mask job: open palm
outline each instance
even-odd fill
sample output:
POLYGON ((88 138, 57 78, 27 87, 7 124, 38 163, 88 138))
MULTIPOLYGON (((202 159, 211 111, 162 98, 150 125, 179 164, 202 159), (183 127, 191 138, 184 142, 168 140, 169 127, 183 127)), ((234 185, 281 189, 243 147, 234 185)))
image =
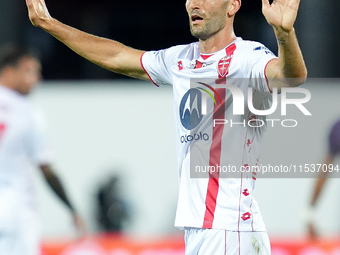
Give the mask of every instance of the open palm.
POLYGON ((269 24, 276 28, 280 28, 284 30, 285 31, 289 31, 292 29, 296 19, 299 6, 300 2, 300 0, 274 0, 272 4, 269 3, 269 0, 262 0, 262 12, 266 19, 269 24))

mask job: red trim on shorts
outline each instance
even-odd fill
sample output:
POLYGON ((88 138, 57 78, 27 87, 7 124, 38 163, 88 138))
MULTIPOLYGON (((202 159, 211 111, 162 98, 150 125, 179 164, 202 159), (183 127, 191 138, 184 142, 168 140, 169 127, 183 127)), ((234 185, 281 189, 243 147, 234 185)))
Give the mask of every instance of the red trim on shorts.
POLYGON ((225 230, 225 250, 224 255, 227 255, 227 230, 225 230))
POLYGON ((241 255, 241 246, 240 243, 241 245, 240 236, 240 231, 238 231, 238 235, 239 247, 239 255, 241 255))
POLYGON ((159 87, 159 85, 155 83, 149 74, 146 70, 143 64, 142 59, 142 58, 146 52, 145 52, 141 55, 140 60, 141 66, 145 72, 148 76, 151 82, 158 87, 159 87))
POLYGON ((271 94, 272 92, 271 88, 270 90, 268 79, 266 73, 266 71, 268 64, 273 60, 278 58, 274 58, 269 61, 267 63, 264 69, 264 73, 267 86, 267 87, 269 90, 271 94))

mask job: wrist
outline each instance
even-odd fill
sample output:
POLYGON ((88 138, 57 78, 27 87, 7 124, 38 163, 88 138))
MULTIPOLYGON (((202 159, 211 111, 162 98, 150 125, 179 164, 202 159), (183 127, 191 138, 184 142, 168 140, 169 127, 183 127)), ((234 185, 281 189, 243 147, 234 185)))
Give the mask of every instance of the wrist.
POLYGON ((280 28, 273 27, 275 35, 279 45, 286 44, 286 43, 291 35, 294 34, 295 34, 295 30, 293 26, 290 30, 286 30, 280 27, 280 28))
POLYGON ((54 20, 56 19, 49 17, 51 18, 48 18, 40 20, 40 21, 37 25, 37 26, 46 31, 50 33, 56 25, 57 24, 55 24, 57 20, 54 20))
POLYGON ((314 206, 309 206, 306 210, 304 214, 305 221, 308 222, 312 222, 314 221, 316 212, 314 211, 316 211, 314 206))

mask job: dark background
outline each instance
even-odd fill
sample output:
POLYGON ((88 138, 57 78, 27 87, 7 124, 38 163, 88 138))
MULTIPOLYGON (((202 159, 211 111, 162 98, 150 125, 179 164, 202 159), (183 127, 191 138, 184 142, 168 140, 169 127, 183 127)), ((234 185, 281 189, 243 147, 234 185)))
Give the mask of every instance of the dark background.
MULTIPOLYGON (((189 43, 196 40, 190 35, 188 18, 185 9, 185 0, 160 1, 140 0, 131 0, 127 1, 117 0, 84 0, 80 1, 72 0, 45 0, 51 15, 64 23, 93 34, 117 40, 129 46, 144 50, 156 50, 179 44, 189 43)), ((60 80, 81 79, 107 79, 123 77, 96 66, 78 56, 61 43, 39 28, 33 27, 29 21, 24 0, 0 0, 0 44, 13 43, 21 43, 38 48, 41 52, 43 65, 43 75, 46 80, 56 79, 60 80)), ((338 44, 340 37, 338 33, 340 1, 302 0, 298 17, 295 27, 309 72, 309 77, 339 77, 340 53, 338 44)), ((263 43, 276 53, 277 49, 276 42, 272 29, 266 22, 261 12, 261 0, 242 0, 242 6, 235 20, 235 31, 237 36, 263 43)))

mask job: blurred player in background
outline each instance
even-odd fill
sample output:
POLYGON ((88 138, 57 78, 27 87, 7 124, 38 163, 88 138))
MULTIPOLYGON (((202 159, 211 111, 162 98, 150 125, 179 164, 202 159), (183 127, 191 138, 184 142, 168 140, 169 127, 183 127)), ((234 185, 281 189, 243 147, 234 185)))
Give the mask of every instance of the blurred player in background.
POLYGON ((328 139, 328 151, 324 158, 323 165, 328 167, 326 168, 322 168, 323 171, 320 171, 313 190, 307 219, 308 223, 308 230, 309 236, 313 239, 317 238, 318 236, 317 230, 314 223, 314 216, 317 202, 328 178, 329 173, 331 172, 335 166, 332 165, 336 156, 340 154, 340 120, 338 120, 332 127, 329 134, 328 139))
MULTIPOLYGON (((268 0, 263 0, 262 11, 267 21, 273 28, 278 42, 279 52, 278 58, 260 43, 247 41, 236 37, 233 26, 234 18, 241 5, 241 0, 186 0, 186 8, 189 18, 191 33, 200 41, 185 45, 176 46, 165 50, 145 52, 128 47, 118 42, 88 34, 66 25, 51 17, 43 0, 26 0, 30 19, 32 23, 48 32, 80 55, 101 66, 115 72, 142 79, 150 80, 157 85, 172 85, 174 92, 175 114, 177 133, 176 139, 178 151, 180 187, 175 226, 185 229, 186 254, 220 255, 225 254, 270 254, 270 242, 258 206, 252 195, 255 179, 240 174, 239 178, 219 178, 218 174, 209 171, 206 178, 191 178, 190 168, 192 158, 199 161, 206 166, 234 166, 238 169, 248 166, 256 166, 260 151, 261 142, 265 127, 257 129, 239 126, 230 129, 228 125, 213 126, 212 119, 223 119, 229 117, 239 123, 244 119, 249 120, 257 118, 248 110, 242 115, 234 116, 230 105, 232 100, 231 95, 222 87, 217 88, 216 83, 225 85, 229 78, 239 78, 244 81, 240 86, 246 101, 248 88, 253 88, 255 109, 269 109, 270 105, 271 91, 285 87, 293 87, 302 84, 306 80, 307 72, 295 33, 294 26, 299 6, 300 0, 275 0, 271 5, 268 0), (198 114, 198 103, 194 99, 199 97, 201 92, 190 87, 192 78, 213 79, 204 89, 214 91, 216 97, 209 101, 208 114, 198 114), (191 155, 195 152, 200 156, 196 158, 191 155), (218 102, 214 107, 213 99, 218 102)), ((163 9, 164 19, 176 14, 163 9)))
POLYGON ((70 210, 75 225, 82 234, 84 230, 83 223, 66 195, 63 186, 50 166, 51 161, 40 119, 28 101, 27 96, 41 77, 41 65, 35 52, 21 48, 8 46, 1 49, 0 56, 0 255, 35 255, 40 254, 40 240, 38 219, 34 189, 33 177, 30 172, 32 166, 38 166, 48 184, 56 194, 70 210))

